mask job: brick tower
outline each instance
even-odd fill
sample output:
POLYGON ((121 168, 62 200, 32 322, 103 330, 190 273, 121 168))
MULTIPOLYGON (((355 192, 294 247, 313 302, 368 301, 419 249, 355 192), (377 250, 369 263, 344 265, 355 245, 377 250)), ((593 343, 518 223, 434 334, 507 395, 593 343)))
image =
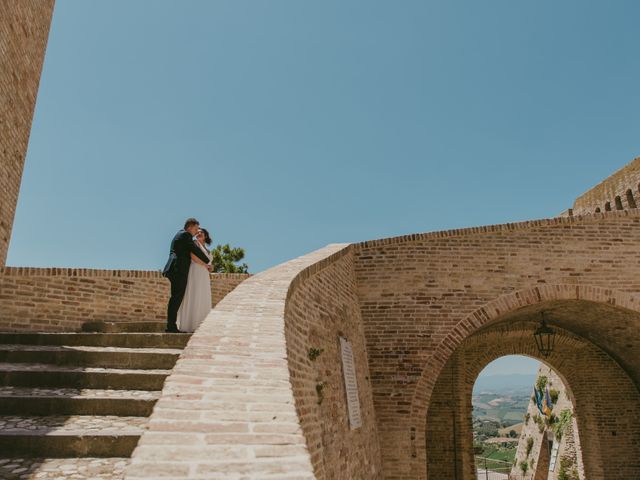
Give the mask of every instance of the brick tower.
POLYGON ((54 0, 0 0, 0 90, 2 94, 0 98, 0 267, 5 265, 27 148, 36 98, 54 5, 54 0))

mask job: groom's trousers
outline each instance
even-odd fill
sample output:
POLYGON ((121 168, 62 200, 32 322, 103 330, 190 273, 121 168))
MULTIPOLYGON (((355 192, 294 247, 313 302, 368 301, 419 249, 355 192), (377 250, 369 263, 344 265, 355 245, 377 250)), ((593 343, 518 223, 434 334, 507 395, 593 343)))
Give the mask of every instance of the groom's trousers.
POLYGON ((170 279, 171 285, 171 295, 168 303, 167 312, 167 329, 172 330, 177 328, 177 314, 184 297, 186 289, 188 275, 183 278, 182 277, 170 279))

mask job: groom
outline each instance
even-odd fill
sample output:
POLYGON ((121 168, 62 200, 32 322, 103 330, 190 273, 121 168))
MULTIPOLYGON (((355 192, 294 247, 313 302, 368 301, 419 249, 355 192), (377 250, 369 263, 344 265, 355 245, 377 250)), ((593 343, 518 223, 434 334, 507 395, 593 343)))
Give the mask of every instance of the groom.
MULTIPOLYGON (((174 237, 171 243, 169 259, 163 270, 162 274, 170 280, 171 284, 171 296, 168 303, 167 314, 167 325, 166 332, 171 333, 178 333, 177 324, 177 313, 184 297, 187 284, 188 275, 191 262, 191 252, 208 265, 209 260, 199 247, 197 247, 193 239, 199 229, 199 222, 194 218, 190 218, 185 221, 184 229, 179 231, 174 237)), ((211 270, 211 266, 207 267, 211 270)))

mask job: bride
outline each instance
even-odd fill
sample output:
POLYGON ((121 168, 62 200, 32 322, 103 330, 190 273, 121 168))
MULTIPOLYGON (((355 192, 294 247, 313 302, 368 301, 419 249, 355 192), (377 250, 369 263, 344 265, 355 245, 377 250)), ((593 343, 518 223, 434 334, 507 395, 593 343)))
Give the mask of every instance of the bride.
MULTIPOLYGON (((192 253, 191 256, 191 264, 189 270, 186 291, 182 302, 177 314, 177 326, 180 331, 185 332, 194 332, 207 315, 212 310, 212 304, 210 278, 208 264, 206 264, 192 253)), ((196 234, 196 245, 206 254, 209 259, 209 263, 211 263, 212 257, 205 245, 211 245, 211 239, 207 230, 201 227, 196 234)))

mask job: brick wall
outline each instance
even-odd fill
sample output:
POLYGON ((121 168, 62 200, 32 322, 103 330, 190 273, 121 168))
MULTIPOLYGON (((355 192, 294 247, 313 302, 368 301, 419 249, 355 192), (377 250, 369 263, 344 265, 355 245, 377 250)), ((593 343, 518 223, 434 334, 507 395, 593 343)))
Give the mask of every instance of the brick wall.
MULTIPOLYGON (((4 331, 10 330, 37 331, 75 331, 80 329, 83 323, 91 321, 165 321, 170 282, 161 276, 159 272, 149 271, 107 270, 47 268, 5 267, 0 269, 0 329, 4 331)), ((211 278, 212 290, 212 300, 214 305, 250 275, 244 274, 213 274, 211 278)))
POLYGON ((453 473, 436 470, 456 463, 462 479, 473 474, 470 391, 480 369, 495 357, 512 353, 536 355, 532 334, 542 309, 552 314, 548 322, 565 333, 559 341, 561 356, 547 360, 571 380, 581 436, 588 439, 584 463, 589 478, 608 478, 601 455, 623 465, 629 479, 640 474, 640 464, 626 460, 640 458, 637 442, 639 427, 640 339, 639 252, 640 214, 637 210, 400 237, 345 247, 335 245, 284 264, 250 278, 218 304, 191 341, 168 380, 126 478, 197 478, 245 476, 249 478, 426 478, 428 463, 434 472, 429 478, 448 478, 453 473), (347 430, 344 394, 338 370, 336 334, 348 336, 354 343, 365 426, 361 433, 347 430), (427 433, 443 436, 431 444, 440 449, 434 463, 427 456, 427 433), (479 346, 478 337, 494 327, 492 343, 479 346), (325 349, 314 363, 307 358, 309 347, 325 349), (315 385, 324 383, 324 402, 318 406, 315 385), (528 321, 528 329, 505 333, 504 325, 515 327, 528 321), (361 313, 354 310, 352 269, 361 313), (363 329, 367 353, 362 350, 359 328, 363 329), (368 380, 374 409, 369 408, 368 380), (473 338, 477 351, 468 346, 473 338), (360 363, 367 357, 368 369, 360 363))
POLYGON ((635 159, 600 183, 576 199, 573 206, 573 215, 580 215, 614 210, 620 210, 632 208, 637 208, 640 203, 640 157, 635 159))
POLYGON ((356 292, 353 255, 349 253, 293 289, 285 309, 287 349, 287 356, 297 411, 310 453, 316 479, 347 480, 359 478, 375 479, 382 478, 378 440, 364 335, 356 292), (339 336, 347 338, 352 347, 358 387, 362 426, 356 429, 350 429, 348 415, 339 341, 339 336), (322 352, 314 361, 308 357, 311 347, 322 352), (315 390, 319 385, 321 389, 321 395, 315 390))
POLYGON ((0 5, 0 204, 0 267, 5 264, 25 158, 36 97, 53 8, 54 0, 1 0, 0 5))
POLYGON ((627 309, 638 312, 640 303, 640 278, 637 274, 640 263, 640 214, 636 209, 585 216, 431 233, 367 242, 355 246, 358 293, 364 327, 385 479, 426 478, 425 431, 424 421, 434 385, 443 366, 463 340, 481 327, 527 306, 562 299, 589 299, 602 304, 611 303, 622 308, 614 312, 603 312, 594 307, 581 311, 565 312, 559 322, 569 330, 589 340, 612 356, 636 384, 640 384, 640 320, 636 313, 630 314, 627 309))

